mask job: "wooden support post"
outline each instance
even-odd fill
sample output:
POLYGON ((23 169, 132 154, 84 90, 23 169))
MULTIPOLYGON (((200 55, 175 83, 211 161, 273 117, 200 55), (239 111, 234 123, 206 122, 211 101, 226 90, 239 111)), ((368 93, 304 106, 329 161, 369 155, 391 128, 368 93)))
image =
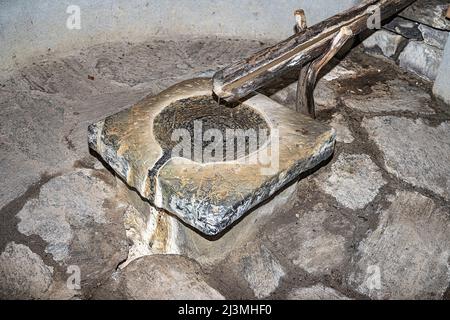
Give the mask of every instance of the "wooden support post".
POLYGON ((353 35, 352 30, 346 26, 340 29, 340 30, 334 38, 329 47, 325 52, 311 63, 306 65, 301 69, 297 89, 296 110, 315 119, 315 112, 314 91, 318 75, 324 66, 328 63, 353 35))
POLYGON ((296 33, 302 32, 303 31, 307 29, 307 24, 306 17, 305 13, 303 9, 301 9, 295 11, 294 15, 296 19, 296 25, 295 29, 296 33))

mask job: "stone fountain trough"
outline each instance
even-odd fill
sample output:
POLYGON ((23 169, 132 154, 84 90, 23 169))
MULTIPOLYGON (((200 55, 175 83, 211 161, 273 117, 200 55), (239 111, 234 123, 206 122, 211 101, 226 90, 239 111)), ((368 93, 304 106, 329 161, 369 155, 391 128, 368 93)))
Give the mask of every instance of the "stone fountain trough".
POLYGON ((205 77, 182 82, 154 96, 149 96, 131 107, 89 126, 89 146, 131 187, 152 204, 173 214, 190 226, 209 236, 216 235, 222 232, 252 208, 268 199, 300 176, 304 172, 310 170, 329 157, 333 152, 336 132, 330 127, 283 106, 264 96, 259 94, 231 108, 218 104, 212 96, 212 80, 205 77))

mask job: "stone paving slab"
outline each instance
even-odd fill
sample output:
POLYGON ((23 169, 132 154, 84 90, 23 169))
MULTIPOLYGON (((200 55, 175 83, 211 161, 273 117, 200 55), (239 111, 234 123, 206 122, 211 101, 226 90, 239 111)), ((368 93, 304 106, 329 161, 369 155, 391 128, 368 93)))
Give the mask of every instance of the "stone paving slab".
POLYGON ((20 297, 23 289, 20 279, 30 277, 28 281, 33 290, 39 290, 39 292, 30 291, 31 295, 26 298, 68 298, 80 294, 86 294, 101 281, 108 277, 127 257, 128 245, 124 225, 123 216, 129 204, 118 196, 114 184, 114 178, 104 171, 96 171, 87 169, 80 170, 54 177, 40 187, 38 194, 26 202, 17 214, 17 231, 26 237, 24 246, 15 246, 10 243, 3 255, 5 269, 0 282, 4 284, 6 292, 12 292, 14 296, 20 297), (18 272, 23 269, 22 263, 29 268, 29 264, 37 264, 37 260, 25 245, 35 248, 42 246, 37 252, 46 264, 39 269, 42 274, 46 269, 53 270, 49 281, 49 287, 44 291, 41 283, 34 283, 33 273, 28 269, 18 272), (80 279, 82 283, 82 291, 71 291, 66 286, 68 266, 76 266, 80 272, 80 279), (42 243, 34 241, 29 239, 39 239, 42 243))
MULTIPOLYGON (((309 273, 317 276, 331 273, 334 269, 339 268, 346 258, 346 237, 328 229, 326 225, 330 216, 328 212, 324 210, 321 204, 317 204, 312 210, 305 212, 299 210, 298 217, 295 223, 291 223, 280 226, 270 233, 268 237, 271 244, 276 250, 277 253, 287 258, 294 266, 299 267, 309 273)), ((343 217, 337 217, 340 218, 339 224, 350 230, 353 229, 343 217)))
POLYGON ((450 199, 450 168, 449 164, 450 144, 448 137, 450 136, 450 123, 447 121, 437 125, 432 125, 425 120, 419 119, 415 120, 402 117, 396 117, 387 116, 383 117, 367 118, 363 120, 362 126, 368 131, 369 137, 380 149, 384 156, 384 161, 386 169, 392 174, 401 179, 415 186, 425 188, 447 199, 450 199))
POLYGON ((54 270, 52 266, 47 266, 39 255, 31 251, 29 247, 11 241, 6 247, 4 252, 0 256, 0 299, 40 299, 45 297, 54 279, 52 279, 54 270))
POLYGON ((423 37, 421 32, 419 28, 420 24, 416 22, 397 16, 388 23, 382 26, 383 28, 392 32, 399 34, 408 39, 422 41, 423 37))
POLYGON ((359 291, 373 299, 440 299, 447 288, 450 280, 450 268, 449 264, 450 250, 450 235, 448 231, 450 227, 449 209, 435 204, 433 200, 414 192, 399 191, 391 197, 389 207, 381 212, 380 222, 377 228, 359 245, 355 268, 349 279, 349 283, 359 291))
POLYGON ((333 127, 336 131, 337 132, 336 141, 348 144, 352 143, 354 140, 354 138, 351 131, 348 127, 348 124, 344 118, 341 114, 335 114, 329 123, 331 127, 333 127))
POLYGON ((331 288, 327 287, 322 284, 318 284, 313 286, 304 288, 298 288, 291 291, 288 296, 288 300, 351 300, 351 299, 343 295, 339 292, 331 288))
POLYGON ((99 289, 94 295, 94 299, 111 299, 144 300, 224 300, 224 296, 208 284, 207 278, 198 264, 194 261, 178 255, 154 255, 143 257, 130 263, 127 267, 111 277, 102 288, 99 289))
POLYGON ((353 209, 361 209, 373 201, 379 192, 379 189, 387 183, 383 178, 381 171, 371 159, 368 155, 362 154, 341 154, 331 166, 331 170, 320 175, 317 179, 319 187, 326 193, 333 197, 341 204, 346 207, 353 209))
POLYGON ((282 278, 286 275, 282 265, 280 263, 268 249, 263 245, 250 245, 244 248, 245 254, 238 257, 238 272, 242 274, 257 298, 260 299, 270 296, 278 287, 282 278))
POLYGON ((412 85, 406 81, 399 79, 395 79, 384 82, 372 84, 368 93, 364 92, 364 94, 355 92, 350 95, 346 93, 342 98, 342 100, 347 107, 364 112, 402 112, 406 111, 421 114, 433 114, 434 110, 430 106, 432 102, 430 94, 429 94, 420 88, 412 85))

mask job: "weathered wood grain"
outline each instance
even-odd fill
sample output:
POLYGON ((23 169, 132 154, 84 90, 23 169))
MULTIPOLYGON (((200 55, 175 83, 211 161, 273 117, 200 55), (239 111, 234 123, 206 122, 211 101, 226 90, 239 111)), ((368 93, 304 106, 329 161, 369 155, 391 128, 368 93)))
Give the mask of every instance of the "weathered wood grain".
POLYGON ((297 90, 296 110, 315 119, 315 113, 314 90, 318 75, 323 68, 337 53, 353 35, 352 30, 348 27, 342 27, 331 43, 329 48, 325 51, 323 55, 306 66, 302 68, 299 78, 297 90))
POLYGON ((342 27, 349 27, 355 36, 368 28, 368 20, 374 15, 373 6, 378 6, 382 21, 397 13, 416 0, 368 0, 356 6, 304 30, 277 44, 261 51, 248 58, 231 65, 216 73, 213 78, 214 87, 213 91, 219 97, 227 101, 235 101, 255 91, 265 84, 291 70, 295 67, 302 66, 323 54, 330 44, 332 40, 342 27))

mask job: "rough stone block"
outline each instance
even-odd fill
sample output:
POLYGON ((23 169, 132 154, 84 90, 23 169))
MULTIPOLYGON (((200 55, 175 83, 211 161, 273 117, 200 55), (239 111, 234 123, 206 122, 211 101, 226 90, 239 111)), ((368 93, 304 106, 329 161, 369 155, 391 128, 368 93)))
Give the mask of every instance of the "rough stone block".
POLYGON ((437 48, 428 45, 423 42, 412 41, 408 43, 408 44, 402 52, 399 57, 399 65, 403 68, 429 80, 435 80, 438 72, 438 70, 443 58, 443 51, 437 48))
POLYGON ((400 16, 410 20, 415 21, 439 29, 450 31, 450 20, 446 19, 446 12, 449 5, 448 0, 418 0, 399 14, 400 16))
POLYGON ((185 233, 185 254, 191 258, 194 259, 204 266, 209 266, 220 263, 225 260, 228 260, 230 255, 236 253, 241 257, 242 249, 248 243, 253 243, 255 239, 259 238, 261 231, 272 219, 276 219, 293 206, 293 200, 295 196, 297 184, 293 184, 278 194, 263 205, 258 207, 246 216, 242 218, 240 222, 218 239, 211 241, 192 229, 186 227, 179 230, 185 233))
POLYGON ((434 94, 445 102, 450 105, 450 71, 449 73, 450 67, 450 41, 447 41, 446 47, 444 53, 444 57, 438 72, 433 89, 434 94))
MULTIPOLYGON (((262 95, 258 95, 231 109, 218 105, 211 97, 212 88, 211 79, 192 79, 174 86, 155 96, 148 97, 130 108, 109 117, 89 127, 89 145, 132 187, 156 206, 168 210, 190 225, 209 235, 216 235, 225 229, 249 210, 270 197, 304 172, 314 167, 331 155, 334 149, 335 131, 329 127, 282 106, 262 95), (266 129, 271 136, 250 153, 236 153, 234 161, 227 161, 223 158, 205 161, 200 157, 171 153, 177 146, 172 137, 177 128, 188 132, 190 140, 188 147, 199 138, 195 133, 196 121, 205 122, 205 128, 217 129, 221 132, 227 128, 232 129, 255 130, 266 129)), ((193 145, 194 154, 198 147, 204 156, 207 149, 202 143, 202 131, 200 134, 200 142, 193 145)))
POLYGON ((447 31, 443 31, 424 25, 420 25, 419 28, 423 35, 424 42, 429 45, 436 47, 442 50, 444 49, 449 36, 449 32, 447 31))
POLYGON ((383 26, 383 28, 395 33, 399 34, 408 39, 413 40, 422 41, 423 39, 421 31, 419 29, 419 23, 412 21, 400 17, 396 17, 388 23, 383 26))
POLYGON ((373 34, 363 41, 363 45, 367 53, 378 55, 381 54, 387 58, 396 59, 405 45, 408 40, 402 36, 392 32, 385 30, 379 30, 373 34))

